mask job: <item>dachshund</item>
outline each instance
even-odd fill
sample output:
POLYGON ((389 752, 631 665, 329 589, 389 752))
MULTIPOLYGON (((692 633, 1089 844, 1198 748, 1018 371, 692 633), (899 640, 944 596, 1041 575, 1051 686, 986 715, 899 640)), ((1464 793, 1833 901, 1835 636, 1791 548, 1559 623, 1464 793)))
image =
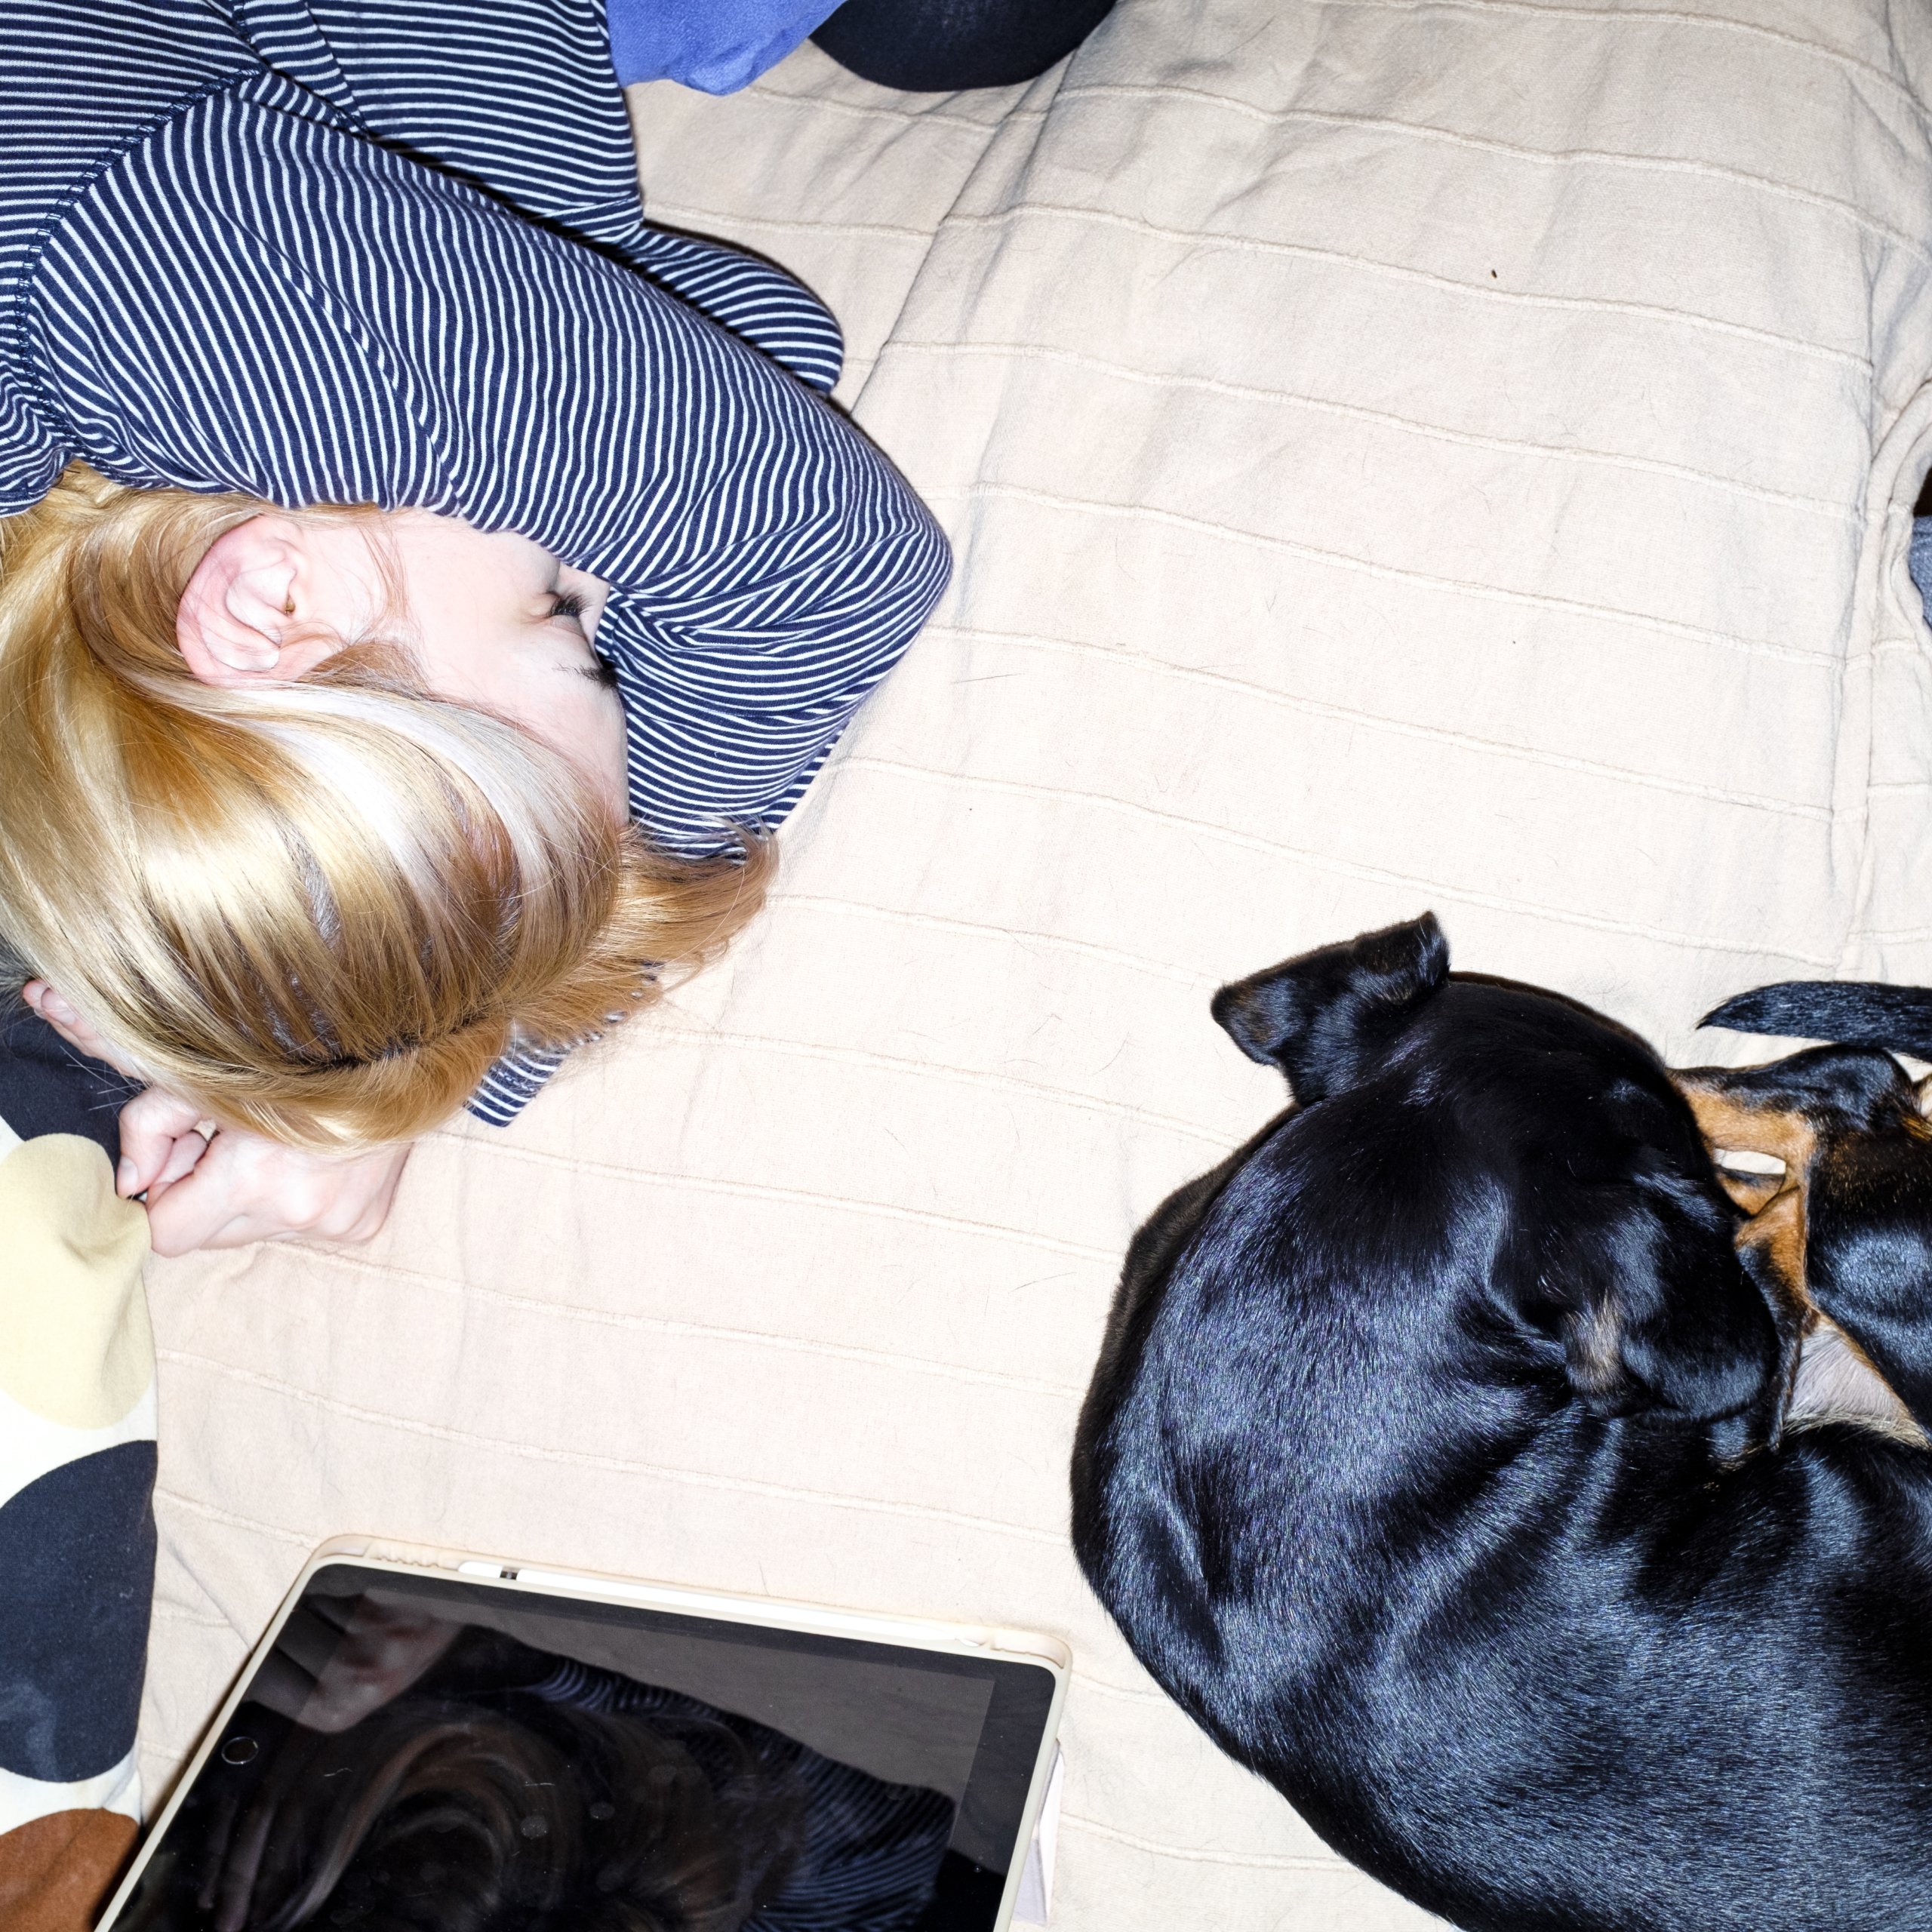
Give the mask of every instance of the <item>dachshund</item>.
MULTIPOLYGON (((1908 1050, 1927 1020, 1866 998, 1853 1040, 1746 1071, 1672 1074, 1630 1031, 1555 993, 1449 970, 1446 940, 1428 916, 1291 960, 1219 992, 1213 1014, 1247 1054, 1286 1075, 1294 1103, 1223 1164, 1171 1196, 1135 1238, 1078 1428, 1072 1467, 1073 1544, 1087 1578, 1149 1672, 1228 1754, 1272 1784, 1334 1849, 1423 1908, 1482 1932, 1932 1932, 1932 1135, 1888 1044, 1908 1050)), ((1712 1020, 1812 1038, 1831 1001, 1803 986, 1746 997, 1712 1020)))

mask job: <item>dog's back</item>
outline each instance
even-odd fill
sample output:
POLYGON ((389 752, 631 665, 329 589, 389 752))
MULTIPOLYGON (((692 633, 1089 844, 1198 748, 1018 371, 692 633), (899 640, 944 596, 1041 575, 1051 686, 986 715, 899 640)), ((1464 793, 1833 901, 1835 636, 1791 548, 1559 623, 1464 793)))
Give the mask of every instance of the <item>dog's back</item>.
POLYGON ((1430 1908, 1474 1928, 1932 1927, 1922 1877, 1932 1799, 1915 1769, 1932 1739, 1926 1464, 1915 1451, 1845 1429, 1827 1429, 1770 1451, 1795 1347, 1734 1243, 1740 1217, 1719 1190, 1690 1112, 1649 1050, 1624 1032, 1549 995, 1449 977, 1440 934, 1429 921, 1312 955, 1224 993, 1216 1011, 1246 1050, 1287 1072, 1300 1103, 1217 1172, 1175 1198, 1137 1241, 1078 1434, 1074 1472, 1075 1548, 1091 1580, 1149 1669, 1229 1752, 1274 1782, 1337 1847, 1430 1908))

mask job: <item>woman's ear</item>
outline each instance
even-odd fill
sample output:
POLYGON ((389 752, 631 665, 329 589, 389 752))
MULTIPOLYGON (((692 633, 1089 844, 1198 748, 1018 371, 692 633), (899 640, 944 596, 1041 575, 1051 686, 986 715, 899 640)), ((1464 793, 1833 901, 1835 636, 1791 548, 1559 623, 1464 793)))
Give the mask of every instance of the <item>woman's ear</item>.
POLYGON ((339 638, 315 626, 312 614, 302 611, 309 574, 305 529, 293 518, 264 512, 227 531, 211 545, 189 578, 177 612, 177 641, 190 673, 205 684, 232 688, 263 678, 285 681, 302 677, 338 648, 339 638))

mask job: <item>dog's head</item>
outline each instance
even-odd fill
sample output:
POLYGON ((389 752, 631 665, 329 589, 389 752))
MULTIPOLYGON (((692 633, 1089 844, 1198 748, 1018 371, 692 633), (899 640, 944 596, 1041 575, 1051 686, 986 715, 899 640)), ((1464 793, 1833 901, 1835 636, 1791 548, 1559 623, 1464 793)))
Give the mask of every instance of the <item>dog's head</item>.
MULTIPOLYGON (((1843 1421, 1923 1447, 1926 1434, 1884 1368, 1825 1309, 1863 1317, 1881 1333, 1932 1270, 1932 1134, 1916 1090, 1887 1051, 1873 1044, 1811 1048, 1760 1066, 1686 1069, 1675 1075, 1712 1149, 1724 1186, 1746 1216, 1739 1239, 1750 1266, 1803 1337, 1789 1388, 1785 1422, 1794 1429, 1843 1421)), ((1897 1364, 1921 1400, 1924 1383, 1908 1349, 1897 1364)), ((1899 989, 1850 987, 1843 994, 1893 993, 1899 989)))
MULTIPOLYGON (((1596 1415, 1643 1415, 1700 1424, 1738 1417, 1737 1445, 1774 1436, 1798 1336, 1786 1332, 1735 1244, 1741 1216, 1721 1187, 1695 1118, 1654 1053, 1629 1031, 1561 997, 1512 983, 1450 974, 1447 943, 1432 915, 1303 955, 1221 989, 1214 1014, 1247 1054, 1284 1072, 1312 1131, 1326 1111, 1336 1132, 1377 1138, 1376 1158, 1414 1162, 1418 1203, 1466 1197, 1502 1204, 1471 1324, 1500 1325, 1527 1361, 1562 1374, 1575 1398, 1596 1415)), ((1442 1218, 1445 1239, 1459 1223, 1442 1218)))

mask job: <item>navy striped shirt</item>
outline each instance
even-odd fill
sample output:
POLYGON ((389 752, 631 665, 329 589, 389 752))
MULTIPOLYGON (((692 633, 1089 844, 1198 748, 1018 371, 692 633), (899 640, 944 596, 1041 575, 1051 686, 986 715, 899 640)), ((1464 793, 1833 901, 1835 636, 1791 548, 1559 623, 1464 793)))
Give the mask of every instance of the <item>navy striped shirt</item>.
MULTIPOLYGON (((75 457, 128 485, 248 492, 291 509, 324 501, 420 508, 521 534, 613 586, 596 643, 616 668, 627 718, 632 811, 669 848, 694 854, 718 849, 729 824, 774 825, 795 803, 853 711, 907 646, 943 590, 950 565, 943 536, 891 466, 825 400, 841 364, 837 325, 806 290, 772 266, 648 225, 598 0, 0 0, 0 515, 30 507, 75 457)), ((513 1115, 555 1063, 525 1055, 495 1069, 472 1109, 499 1123, 513 1115)))

